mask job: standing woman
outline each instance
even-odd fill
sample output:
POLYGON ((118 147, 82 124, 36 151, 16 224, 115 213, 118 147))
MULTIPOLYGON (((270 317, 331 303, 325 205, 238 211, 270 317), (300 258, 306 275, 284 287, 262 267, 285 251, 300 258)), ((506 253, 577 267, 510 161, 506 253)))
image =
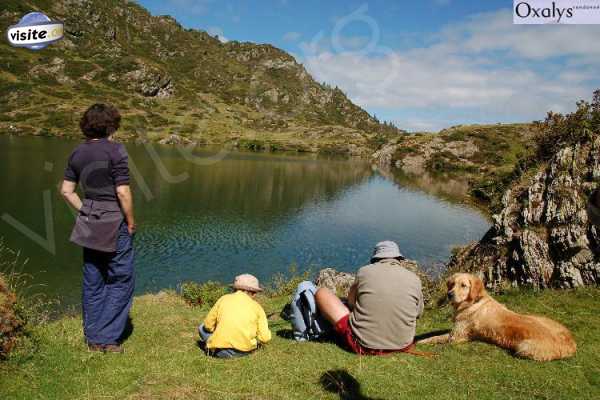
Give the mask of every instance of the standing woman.
POLYGON ((132 245, 135 228, 132 197, 129 182, 128 156, 124 145, 112 141, 112 136, 119 127, 121 117, 117 109, 111 105, 94 104, 84 114, 80 122, 80 127, 87 140, 74 149, 70 157, 65 172, 61 192, 67 203, 79 211, 70 240, 83 247, 83 285, 82 290, 83 328, 88 347, 91 351, 114 352, 123 352, 121 340, 127 325, 134 291, 134 251, 132 245), (83 202, 75 191, 79 183, 82 187, 84 195, 83 202))

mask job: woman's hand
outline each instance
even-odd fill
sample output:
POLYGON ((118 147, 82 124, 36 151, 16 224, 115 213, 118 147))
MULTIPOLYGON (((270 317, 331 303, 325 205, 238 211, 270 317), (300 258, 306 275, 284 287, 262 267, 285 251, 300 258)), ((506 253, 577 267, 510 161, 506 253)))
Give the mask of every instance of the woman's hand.
POLYGON ((117 185, 116 192, 128 226, 128 231, 131 236, 136 231, 136 227, 133 210, 133 204, 132 195, 129 184, 117 185))
POLYGON ((82 208, 82 202, 78 195, 76 191, 77 184, 75 182, 64 180, 61 187, 61 193, 64 198, 68 204, 78 211, 82 208))
POLYGON ((136 231, 136 225, 133 221, 132 223, 128 223, 128 231, 130 235, 133 235, 136 231))

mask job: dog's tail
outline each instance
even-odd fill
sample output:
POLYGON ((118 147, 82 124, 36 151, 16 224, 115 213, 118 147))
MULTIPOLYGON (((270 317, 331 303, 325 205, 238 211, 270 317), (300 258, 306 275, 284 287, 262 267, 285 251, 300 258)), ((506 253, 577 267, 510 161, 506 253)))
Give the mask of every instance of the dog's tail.
POLYGON ((532 339, 524 340, 517 345, 516 354, 521 357, 528 358, 538 361, 548 361, 560 359, 569 358, 575 355, 577 346, 569 331, 565 332, 561 332, 553 338, 549 340, 534 340, 532 339))

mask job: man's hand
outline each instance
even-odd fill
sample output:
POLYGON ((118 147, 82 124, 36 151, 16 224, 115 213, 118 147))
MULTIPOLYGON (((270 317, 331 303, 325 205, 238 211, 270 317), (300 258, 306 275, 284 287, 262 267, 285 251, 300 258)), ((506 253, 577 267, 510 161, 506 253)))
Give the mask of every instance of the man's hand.
POLYGON ((355 306, 358 288, 358 283, 359 282, 355 281, 349 290, 347 300, 349 310, 353 310, 355 306))

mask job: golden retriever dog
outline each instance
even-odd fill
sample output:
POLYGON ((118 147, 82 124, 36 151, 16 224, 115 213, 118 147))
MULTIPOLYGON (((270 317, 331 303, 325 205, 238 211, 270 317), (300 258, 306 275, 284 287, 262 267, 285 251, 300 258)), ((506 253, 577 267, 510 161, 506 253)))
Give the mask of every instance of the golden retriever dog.
POLYGON ((511 350, 518 356, 539 361, 546 361, 565 358, 573 356, 576 351, 576 344, 569 330, 559 323, 544 317, 532 315, 522 315, 509 310, 503 305, 493 299, 486 291, 481 279, 473 275, 465 273, 456 273, 447 280, 447 296, 455 311, 453 329, 448 334, 427 338, 417 342, 421 344, 459 343, 476 340, 492 343, 506 349, 511 350))

